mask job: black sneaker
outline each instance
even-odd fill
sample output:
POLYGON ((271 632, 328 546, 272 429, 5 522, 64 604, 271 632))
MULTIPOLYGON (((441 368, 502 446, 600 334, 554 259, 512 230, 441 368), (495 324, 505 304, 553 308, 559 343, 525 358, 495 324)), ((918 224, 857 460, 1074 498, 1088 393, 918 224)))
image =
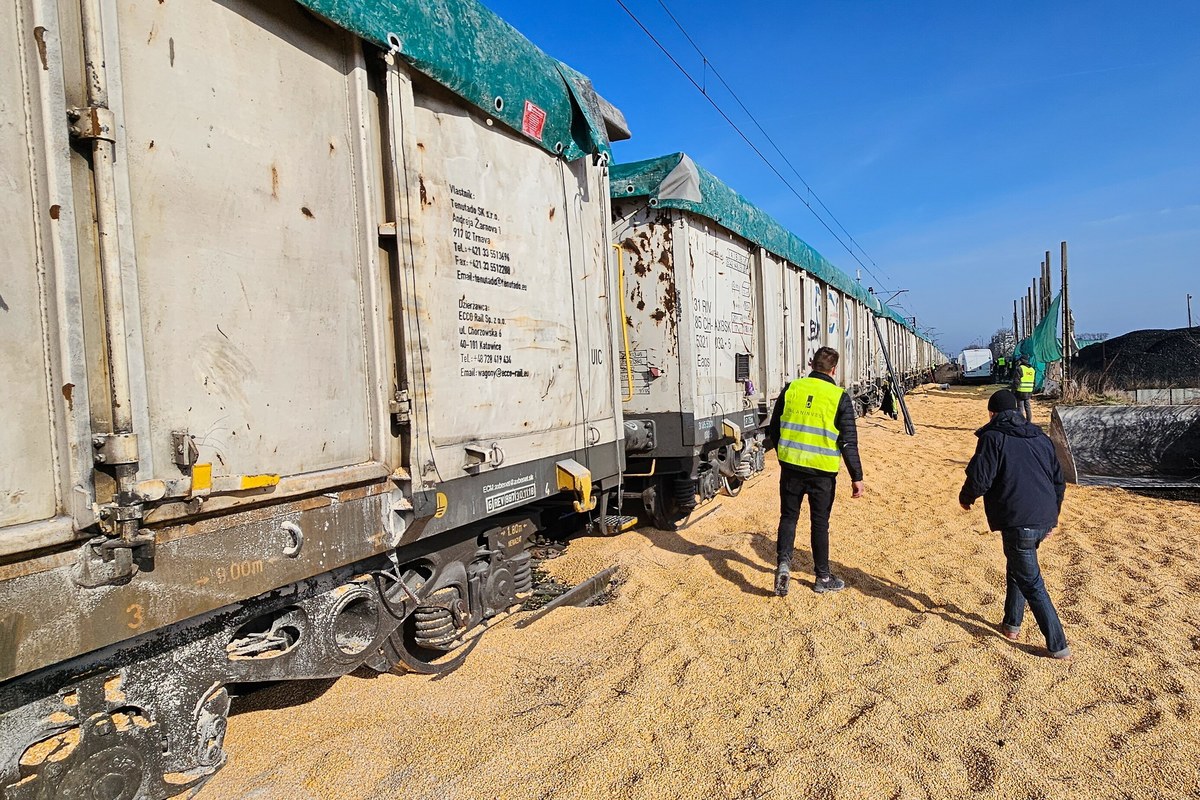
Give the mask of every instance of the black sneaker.
POLYGON ((813 590, 819 594, 830 593, 840 591, 846 587, 844 581, 832 575, 825 577, 817 577, 814 583, 813 590))
POLYGON ((783 597, 788 594, 788 587, 790 575, 790 563, 783 562, 777 565, 774 589, 776 596, 783 597))

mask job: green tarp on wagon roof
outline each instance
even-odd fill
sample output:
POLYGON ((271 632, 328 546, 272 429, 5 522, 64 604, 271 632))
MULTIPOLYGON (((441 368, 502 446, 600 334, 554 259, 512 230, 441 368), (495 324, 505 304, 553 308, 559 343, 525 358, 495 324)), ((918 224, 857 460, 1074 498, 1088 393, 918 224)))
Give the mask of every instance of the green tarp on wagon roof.
POLYGON ((610 155, 609 142, 630 138, 623 115, 595 92, 589 79, 543 52, 513 27, 475 0, 299 0, 303 6, 386 51, 395 50, 401 60, 455 93, 491 117, 527 137, 546 150, 569 160, 595 154, 610 155))
POLYGON ((654 207, 686 210, 711 220, 777 256, 783 258, 829 285, 857 299, 878 314, 886 307, 858 283, 841 271, 805 242, 683 153, 676 153, 656 158, 613 166, 610 175, 610 192, 614 199, 644 197, 654 207))

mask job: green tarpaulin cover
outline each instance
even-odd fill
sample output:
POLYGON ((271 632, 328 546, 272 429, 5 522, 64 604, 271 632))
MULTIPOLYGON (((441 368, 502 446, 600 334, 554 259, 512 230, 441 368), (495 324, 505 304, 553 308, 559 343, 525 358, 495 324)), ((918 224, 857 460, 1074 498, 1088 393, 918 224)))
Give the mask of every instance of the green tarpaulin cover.
POLYGON ((616 164, 611 168, 610 189, 613 198, 648 197, 653 206, 687 210, 718 223, 723 227, 785 259, 830 285, 857 298, 874 311, 879 312, 880 303, 859 284, 843 273, 802 240, 682 153, 625 164, 616 164), (696 177, 688 182, 686 172, 696 177))
POLYGON ((1046 315, 1035 328, 1031 335, 1019 343, 1014 352, 1014 359, 1018 359, 1022 356, 1029 356, 1030 364, 1036 369, 1035 390, 1040 390, 1044 383, 1046 369, 1049 364, 1062 359, 1062 349, 1057 333, 1061 297, 1061 293, 1053 301, 1046 315))
POLYGON ((682 209, 704 217, 797 266, 829 285, 856 298, 878 315, 889 318, 915 333, 914 328, 896 312, 827 260, 817 251, 770 216, 682 153, 673 154, 631 163, 614 165, 611 170, 610 191, 614 199, 644 197, 653 207, 682 209))
POLYGON ((543 52, 500 17, 474 0, 299 0, 305 7, 387 51, 395 45, 402 60, 517 132, 524 134, 546 150, 572 160, 587 155, 611 152, 603 114, 616 115, 618 127, 624 127, 624 119, 598 96, 587 78, 543 52))

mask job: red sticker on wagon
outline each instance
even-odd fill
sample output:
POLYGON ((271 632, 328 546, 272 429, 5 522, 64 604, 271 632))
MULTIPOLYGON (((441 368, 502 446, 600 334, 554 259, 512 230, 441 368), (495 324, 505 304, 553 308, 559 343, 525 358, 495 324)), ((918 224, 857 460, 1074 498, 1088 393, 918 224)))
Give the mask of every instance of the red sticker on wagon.
POLYGON ((524 133, 539 141, 542 141, 543 135, 543 131, 546 118, 546 111, 537 106, 528 100, 526 100, 524 106, 522 129, 524 133))

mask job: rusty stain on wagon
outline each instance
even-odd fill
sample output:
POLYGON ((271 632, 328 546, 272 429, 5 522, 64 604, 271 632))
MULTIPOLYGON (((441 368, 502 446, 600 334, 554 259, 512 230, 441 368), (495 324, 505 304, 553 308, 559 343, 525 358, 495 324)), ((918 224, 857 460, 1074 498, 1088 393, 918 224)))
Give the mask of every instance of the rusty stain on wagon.
POLYGON ((46 27, 42 26, 36 26, 33 32, 41 66, 44 71, 48 70, 47 53, 45 38, 46 27))

